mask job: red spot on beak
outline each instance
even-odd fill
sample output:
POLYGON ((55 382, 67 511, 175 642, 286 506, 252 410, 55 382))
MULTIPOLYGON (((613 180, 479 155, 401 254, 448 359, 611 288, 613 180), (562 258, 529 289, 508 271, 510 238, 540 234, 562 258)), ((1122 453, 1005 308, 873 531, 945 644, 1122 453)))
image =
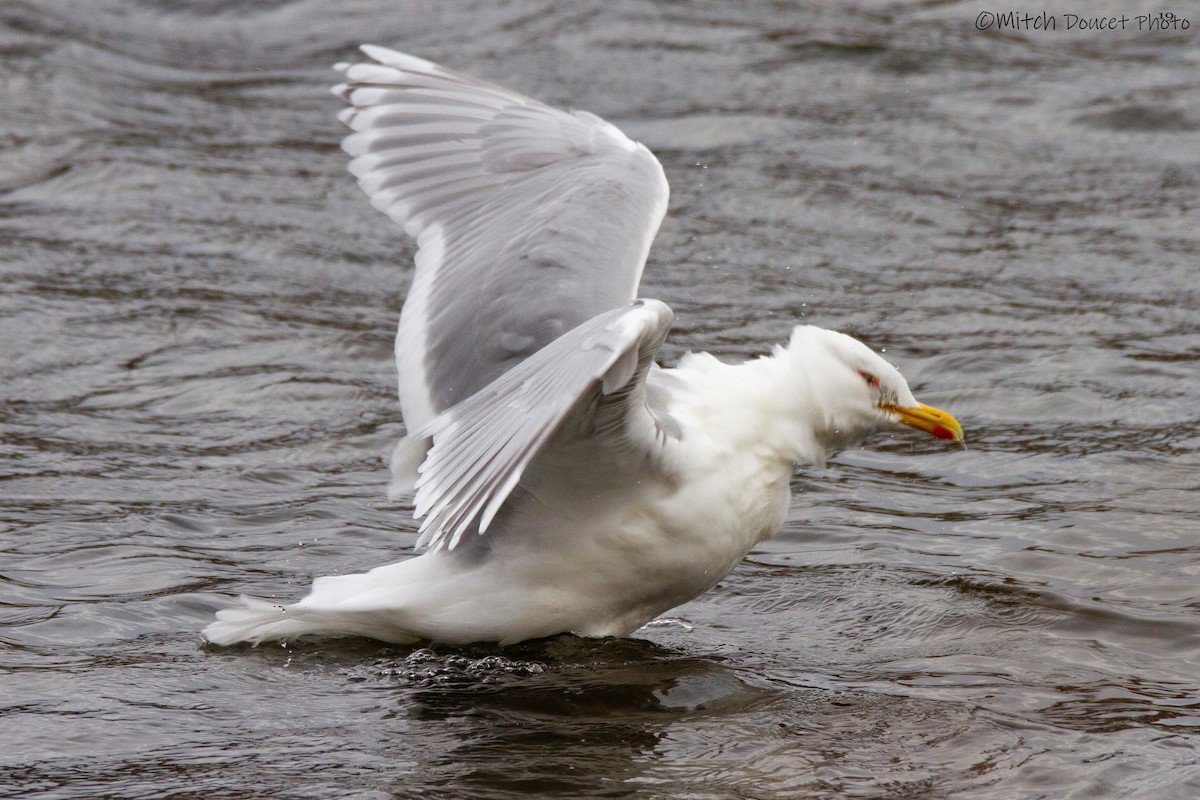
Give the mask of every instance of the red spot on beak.
POLYGON ((943 426, 935 425, 930 432, 937 438, 942 439, 954 439, 955 435, 951 430, 943 426))

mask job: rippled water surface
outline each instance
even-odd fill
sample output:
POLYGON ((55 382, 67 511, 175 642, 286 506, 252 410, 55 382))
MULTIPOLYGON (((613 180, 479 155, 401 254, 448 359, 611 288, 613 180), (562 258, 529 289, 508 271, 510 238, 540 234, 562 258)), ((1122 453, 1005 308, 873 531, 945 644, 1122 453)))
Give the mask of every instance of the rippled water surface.
MULTIPOLYGON (((528 796, 686 798, 1192 798, 1200 791, 1200 6, 1181 4, 1188 30, 977 30, 980 3, 487 2, 147 0, 6 0, 0 21, 0 797, 518 798, 528 796), (667 360, 692 347, 734 357, 760 352, 799 319, 856 333, 900 365, 925 401, 952 410, 968 430, 968 450, 910 436, 885 437, 795 478, 796 500, 785 529, 711 592, 628 640, 556 640, 504 649, 388 648, 363 640, 226 649, 204 647, 197 632, 238 592, 293 599, 318 575, 355 571, 408 556, 415 536, 408 506, 386 502, 384 452, 401 433, 390 339, 411 271, 411 246, 368 204, 345 171, 330 66, 366 40, 417 53, 555 103, 599 112, 656 150, 674 187, 670 213, 652 253, 642 293, 668 301, 679 317, 667 360)), ((1079 12, 1055 1, 1027 11, 1079 12)))

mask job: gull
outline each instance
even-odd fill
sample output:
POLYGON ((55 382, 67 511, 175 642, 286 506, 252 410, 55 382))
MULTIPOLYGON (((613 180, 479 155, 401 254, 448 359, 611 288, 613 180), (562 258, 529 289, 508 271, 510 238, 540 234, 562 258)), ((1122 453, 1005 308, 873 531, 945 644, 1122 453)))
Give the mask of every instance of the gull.
POLYGON ((511 91, 384 47, 363 45, 368 62, 336 65, 345 79, 333 91, 350 104, 339 116, 353 131, 343 142, 352 172, 374 205, 417 241, 414 278, 400 316, 396 345, 401 410, 407 432, 391 456, 391 498, 413 494, 422 554, 359 574, 319 577, 306 597, 290 605, 242 596, 239 606, 219 611, 203 635, 216 645, 317 636, 362 636, 390 642, 509 643, 567 633, 588 637, 623 636, 714 586, 758 543, 781 529, 790 500, 790 478, 797 467, 816 466, 878 431, 913 428, 943 439, 962 440, 962 428, 950 414, 917 402, 900 372, 867 346, 844 334, 802 324, 768 355, 734 365, 693 352, 668 369, 655 363, 674 317, 667 304, 635 297, 649 248, 667 209, 669 188, 661 165, 649 150, 591 112, 558 110, 511 91))

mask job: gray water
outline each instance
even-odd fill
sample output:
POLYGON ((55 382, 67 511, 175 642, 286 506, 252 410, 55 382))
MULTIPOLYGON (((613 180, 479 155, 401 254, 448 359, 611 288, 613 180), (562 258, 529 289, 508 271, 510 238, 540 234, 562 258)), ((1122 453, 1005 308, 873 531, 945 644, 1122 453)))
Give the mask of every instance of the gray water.
MULTIPOLYGON (((1058 14, 1056 31, 976 29, 980 3, 474 2, 150 0, 4 0, 0 19, 0 796, 28 798, 1194 798, 1200 785, 1200 5, 1174 4, 1188 30, 1067 31, 1064 4, 1017 10, 1058 14), (698 348, 732 358, 759 353, 802 320, 855 333, 898 363, 923 400, 954 412, 968 432, 967 450, 911 435, 884 437, 795 478, 796 501, 785 528, 711 592, 627 640, 559 639, 505 649, 397 648, 357 639, 217 650, 203 645, 198 631, 238 593, 295 599, 314 578, 408 558, 415 536, 409 506, 385 501, 385 452, 403 431, 395 396, 391 335, 411 272, 412 246, 362 197, 345 170, 330 67, 365 40, 413 52, 555 103, 601 113, 657 152, 674 187, 670 212, 650 258, 642 294, 670 302, 679 317, 666 360, 698 348)), ((1082 13, 1158 11, 1149 4, 1090 3, 1082 13)))

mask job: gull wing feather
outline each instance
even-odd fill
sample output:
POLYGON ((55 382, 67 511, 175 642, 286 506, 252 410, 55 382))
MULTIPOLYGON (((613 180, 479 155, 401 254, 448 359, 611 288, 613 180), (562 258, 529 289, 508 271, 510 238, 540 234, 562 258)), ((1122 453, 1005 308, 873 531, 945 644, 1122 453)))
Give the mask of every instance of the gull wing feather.
POLYGON ((594 114, 556 110, 522 95, 376 45, 362 46, 371 62, 336 66, 346 79, 333 90, 350 104, 339 116, 353 130, 342 146, 353 158, 349 167, 372 202, 417 240, 416 273, 401 315, 396 345, 401 406, 409 431, 465 399, 561 335, 600 313, 633 301, 649 247, 665 213, 669 191, 661 165, 649 151, 594 114))
POLYGON ((659 432, 655 419, 645 402, 645 379, 674 317, 665 303, 642 299, 629 306, 599 314, 551 343, 462 403, 457 404, 399 442, 393 457, 394 494, 416 488, 416 517, 424 517, 419 544, 453 549, 470 528, 483 534, 532 461, 560 431, 596 438, 598 446, 622 444, 633 438, 650 447, 659 432))

